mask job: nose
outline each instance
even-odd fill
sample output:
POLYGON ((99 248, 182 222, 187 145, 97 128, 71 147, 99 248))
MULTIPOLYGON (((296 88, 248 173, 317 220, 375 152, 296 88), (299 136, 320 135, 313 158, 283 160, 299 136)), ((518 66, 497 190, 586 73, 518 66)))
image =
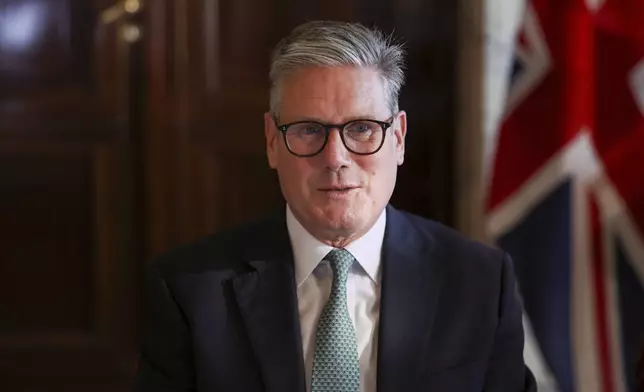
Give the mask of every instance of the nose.
POLYGON ((328 141, 321 154, 323 160, 327 168, 333 171, 337 171, 340 169, 349 165, 351 161, 350 157, 350 153, 346 148, 343 143, 338 129, 332 129, 329 134, 328 141))

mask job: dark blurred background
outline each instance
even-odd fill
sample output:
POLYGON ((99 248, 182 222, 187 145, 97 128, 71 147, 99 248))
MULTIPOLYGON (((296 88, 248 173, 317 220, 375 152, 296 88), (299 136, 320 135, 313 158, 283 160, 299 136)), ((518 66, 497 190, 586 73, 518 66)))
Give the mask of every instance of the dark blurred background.
POLYGON ((312 19, 352 20, 394 32, 408 49, 407 82, 402 92, 401 105, 409 114, 407 155, 392 204, 451 225, 455 224, 454 175, 459 12, 456 1, 422 0, 133 0, 0 0, 0 391, 125 391, 135 370, 142 267, 157 256, 175 246, 259 216, 283 203, 275 177, 266 164, 262 114, 268 108, 268 75, 270 49, 297 24, 312 19))

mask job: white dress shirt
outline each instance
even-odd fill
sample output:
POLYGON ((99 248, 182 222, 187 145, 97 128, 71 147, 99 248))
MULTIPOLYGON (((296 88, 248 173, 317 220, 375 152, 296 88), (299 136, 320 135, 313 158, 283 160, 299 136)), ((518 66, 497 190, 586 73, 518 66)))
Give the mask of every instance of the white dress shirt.
MULTIPOLYGON (((345 247, 357 260, 350 270, 347 281, 347 301, 350 317, 356 330, 360 375, 360 391, 365 392, 376 392, 377 348, 377 341, 380 303, 381 253, 386 221, 386 213, 384 209, 374 226, 363 236, 345 247)), ((327 261, 321 260, 334 248, 317 240, 299 223, 287 205, 287 226, 293 250, 295 265, 295 276, 297 287, 299 313, 302 337, 306 383, 306 390, 310 391, 311 379, 317 324, 324 307, 330 296, 333 277, 333 273, 327 261)))

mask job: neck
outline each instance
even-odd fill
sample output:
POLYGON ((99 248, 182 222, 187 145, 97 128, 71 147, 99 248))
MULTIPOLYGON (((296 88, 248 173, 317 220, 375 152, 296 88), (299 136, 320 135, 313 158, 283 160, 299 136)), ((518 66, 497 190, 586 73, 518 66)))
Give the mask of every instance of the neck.
POLYGON ((370 222, 365 227, 360 229, 352 228, 335 228, 323 229, 304 226, 307 231, 314 237, 321 242, 335 248, 344 248, 353 242, 361 238, 373 227, 376 222, 377 219, 370 222))
POLYGON ((341 236, 322 236, 314 234, 312 235, 323 243, 336 248, 344 248, 351 243, 364 235, 364 232, 359 235, 354 233, 353 235, 341 236))
POLYGON ((354 227, 320 227, 304 219, 299 218, 297 212, 289 208, 290 214, 294 220, 299 225, 313 237, 319 241, 329 246, 336 248, 345 248, 350 244, 366 235, 377 222, 380 217, 380 215, 373 218, 363 226, 358 228, 354 227))

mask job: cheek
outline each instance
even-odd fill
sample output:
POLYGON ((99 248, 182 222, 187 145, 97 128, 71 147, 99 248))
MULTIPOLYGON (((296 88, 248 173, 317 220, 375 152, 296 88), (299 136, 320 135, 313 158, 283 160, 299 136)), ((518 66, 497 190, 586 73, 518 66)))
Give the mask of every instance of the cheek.
POLYGON ((288 188, 290 193, 308 194, 308 186, 311 176, 311 169, 308 164, 304 159, 289 159, 291 158, 281 160, 280 171, 279 169, 281 179, 288 188))
POLYGON ((376 191, 381 185, 383 179, 386 178, 385 167, 380 160, 372 160, 371 161, 363 162, 360 166, 364 176, 367 187, 370 193, 376 191))
POLYGON ((368 193, 371 198, 377 198, 381 195, 386 193, 395 184, 397 169, 396 156, 393 150, 382 155, 376 160, 365 162, 361 165, 362 170, 366 178, 367 184, 367 189, 368 193))

